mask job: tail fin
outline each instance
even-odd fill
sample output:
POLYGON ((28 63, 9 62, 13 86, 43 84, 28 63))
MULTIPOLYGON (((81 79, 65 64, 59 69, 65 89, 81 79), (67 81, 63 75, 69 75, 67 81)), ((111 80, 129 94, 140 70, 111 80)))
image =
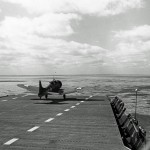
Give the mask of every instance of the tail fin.
POLYGON ((43 95, 44 89, 42 86, 42 84, 40 80, 39 81, 39 91, 38 96, 41 97, 43 95))

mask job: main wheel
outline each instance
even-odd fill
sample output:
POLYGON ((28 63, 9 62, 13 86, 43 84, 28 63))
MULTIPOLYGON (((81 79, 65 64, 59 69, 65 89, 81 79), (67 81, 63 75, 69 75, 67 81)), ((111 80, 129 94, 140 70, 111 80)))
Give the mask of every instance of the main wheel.
POLYGON ((48 97, 48 95, 45 95, 46 100, 48 97))
POLYGON ((66 95, 64 93, 63 98, 66 99, 66 95))

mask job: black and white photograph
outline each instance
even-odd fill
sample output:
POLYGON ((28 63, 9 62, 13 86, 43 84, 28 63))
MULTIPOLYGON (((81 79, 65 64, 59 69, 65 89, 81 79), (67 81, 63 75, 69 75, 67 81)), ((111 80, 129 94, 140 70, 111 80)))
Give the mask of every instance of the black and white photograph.
POLYGON ((150 150, 150 0, 0 0, 0 150, 150 150))

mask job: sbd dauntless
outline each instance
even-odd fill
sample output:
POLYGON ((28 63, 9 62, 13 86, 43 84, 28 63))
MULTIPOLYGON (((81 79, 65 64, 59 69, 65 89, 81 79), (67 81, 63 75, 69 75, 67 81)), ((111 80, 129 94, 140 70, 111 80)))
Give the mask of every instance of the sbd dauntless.
POLYGON ((66 99, 66 94, 68 94, 76 92, 79 90, 81 90, 81 88, 79 87, 74 89, 70 91, 66 91, 65 93, 64 89, 61 89, 62 85, 62 82, 58 80, 53 79, 50 83, 49 81, 49 85, 45 88, 42 87, 42 84, 40 80, 39 83, 39 91, 38 95, 40 98, 41 100, 42 96, 45 96, 46 100, 48 97, 48 95, 63 95, 63 98, 66 99))

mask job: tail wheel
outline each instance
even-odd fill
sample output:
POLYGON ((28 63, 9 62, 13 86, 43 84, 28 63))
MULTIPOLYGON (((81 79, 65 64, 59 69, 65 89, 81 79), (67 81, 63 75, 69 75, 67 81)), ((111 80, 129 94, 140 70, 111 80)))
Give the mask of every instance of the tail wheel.
POLYGON ((63 98, 66 99, 66 95, 64 93, 63 98))

